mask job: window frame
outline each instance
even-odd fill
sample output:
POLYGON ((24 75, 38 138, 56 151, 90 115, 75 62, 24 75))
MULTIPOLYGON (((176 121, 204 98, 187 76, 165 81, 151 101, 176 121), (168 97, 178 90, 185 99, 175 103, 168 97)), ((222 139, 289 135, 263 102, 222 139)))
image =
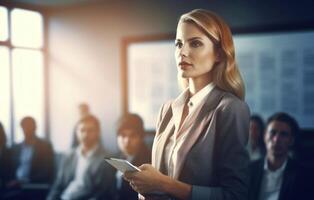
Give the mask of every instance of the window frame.
POLYGON ((43 107, 44 105, 43 112, 44 112, 43 116, 44 128, 43 126, 44 135, 45 139, 50 140, 49 117, 49 93, 48 88, 49 90, 48 84, 49 82, 48 77, 48 20, 47 18, 48 14, 48 10, 45 8, 40 6, 36 7, 37 6, 32 6, 22 3, 15 3, 4 1, 0 3, 0 6, 7 8, 8 18, 8 37, 6 41, 0 41, 0 46, 8 47, 9 53, 9 63, 10 81, 9 85, 10 89, 10 95, 9 99, 10 103, 10 115, 9 119, 10 123, 9 133, 6 135, 11 137, 7 144, 10 146, 13 145, 16 138, 15 128, 14 128, 16 120, 14 117, 14 106, 13 101, 14 103, 13 82, 13 72, 12 74, 13 67, 13 63, 12 52, 14 48, 18 49, 35 50, 42 52, 43 58, 43 107), (43 44, 41 48, 22 47, 18 46, 14 46, 11 41, 11 22, 12 24, 11 15, 11 11, 14 9, 23 9, 37 12, 42 15, 43 23, 43 44))

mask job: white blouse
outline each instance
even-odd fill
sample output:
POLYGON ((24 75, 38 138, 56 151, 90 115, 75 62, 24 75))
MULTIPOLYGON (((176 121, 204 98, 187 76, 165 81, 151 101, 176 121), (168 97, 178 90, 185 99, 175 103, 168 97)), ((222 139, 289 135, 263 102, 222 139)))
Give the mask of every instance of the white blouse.
POLYGON ((185 140, 185 139, 188 134, 193 134, 190 131, 200 111, 206 100, 207 95, 211 92, 215 85, 212 82, 199 91, 189 99, 188 106, 189 111, 187 115, 180 128, 179 128, 184 107, 186 101, 189 96, 189 88, 182 92, 174 101, 171 106, 175 126, 175 130, 173 135, 169 138, 166 144, 164 154, 165 152, 165 166, 169 176, 174 178, 174 169, 176 168, 176 164, 178 159, 178 155, 179 149, 183 148, 182 144, 185 140))

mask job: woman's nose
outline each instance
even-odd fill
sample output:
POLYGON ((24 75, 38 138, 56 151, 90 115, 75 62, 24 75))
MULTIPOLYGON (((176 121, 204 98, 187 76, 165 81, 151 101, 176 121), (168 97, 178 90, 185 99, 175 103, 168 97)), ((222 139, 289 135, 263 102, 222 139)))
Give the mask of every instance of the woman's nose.
POLYGON ((180 56, 184 57, 188 56, 188 49, 187 45, 182 45, 182 46, 179 53, 180 56))

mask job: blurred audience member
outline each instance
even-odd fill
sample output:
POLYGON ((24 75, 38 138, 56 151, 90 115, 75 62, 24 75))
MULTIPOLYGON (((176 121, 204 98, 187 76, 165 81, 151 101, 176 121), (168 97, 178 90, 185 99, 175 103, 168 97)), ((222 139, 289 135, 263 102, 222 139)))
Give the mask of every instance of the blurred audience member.
POLYGON ((24 137, 24 141, 16 145, 12 146, 10 152, 10 156, 12 171, 12 180, 8 184, 9 186, 13 186, 20 183, 49 183, 52 181, 54 173, 53 169, 54 163, 54 156, 52 147, 50 143, 36 136, 36 123, 33 117, 26 116, 21 121, 21 126, 23 131, 24 137))
POLYGON ((296 136, 299 132, 299 126, 295 119, 286 113, 276 113, 268 119, 264 139, 266 146, 266 157, 251 163, 251 179, 249 187, 249 200, 288 200, 293 199, 294 194, 296 171, 296 166, 294 161, 288 157, 288 153, 294 142, 296 136))
MULTIPOLYGON (((145 163, 151 163, 151 154, 150 150, 145 146, 144 139, 145 133, 142 119, 138 115, 134 114, 127 114, 123 116, 118 120, 117 129, 117 140, 118 146, 121 151, 119 157, 127 160, 136 166, 139 166, 145 163)), ((138 194, 131 187, 128 182, 125 181, 122 177, 122 173, 118 171, 116 173, 116 191, 115 200, 138 200, 138 194)))
POLYGON ((250 157, 251 161, 260 159, 260 158, 264 157, 265 153, 265 146, 263 137, 264 133, 264 123, 261 117, 257 115, 252 115, 250 119, 249 134, 248 150, 250 157))
MULTIPOLYGON (((78 109, 79 117, 79 121, 84 118, 91 115, 89 105, 86 103, 81 103, 80 105, 79 103, 78 109)), ((72 143, 71 146, 72 148, 76 148, 79 144, 78 137, 77 139, 76 132, 78 123, 77 123, 74 128, 72 139, 72 143)))
MULTIPOLYGON (((6 164, 9 162, 7 161, 8 155, 8 150, 6 144, 7 141, 5 131, 3 126, 1 122, 0 123, 0 192, 3 189, 5 181, 6 181, 6 164)), ((0 194, 0 198, 1 200, 1 196, 0 194)))
POLYGON ((7 141, 5 131, 3 126, 1 122, 0 123, 0 159, 1 157, 3 152, 6 148, 6 143, 7 141))
POLYGON ((59 168, 57 178, 47 198, 51 200, 58 199, 70 200, 75 199, 112 199, 114 187, 114 170, 104 161, 104 157, 109 155, 103 148, 100 141, 100 123, 96 117, 89 115, 78 121, 76 134, 79 142, 79 146, 68 154, 65 157, 59 168))
POLYGON ((28 185, 33 184, 43 184, 45 185, 51 183, 54 176, 54 156, 52 147, 50 143, 36 136, 36 123, 33 117, 28 116, 21 119, 21 127, 23 131, 24 137, 24 141, 18 144, 12 146, 9 151, 9 155, 7 169, 8 178, 6 184, 6 194, 2 196, 5 199, 20 199, 21 197, 28 198, 41 194, 45 195, 46 191, 42 190, 43 193, 36 193, 31 190, 27 190, 23 189, 28 185), (24 196, 28 194, 28 197, 24 196))

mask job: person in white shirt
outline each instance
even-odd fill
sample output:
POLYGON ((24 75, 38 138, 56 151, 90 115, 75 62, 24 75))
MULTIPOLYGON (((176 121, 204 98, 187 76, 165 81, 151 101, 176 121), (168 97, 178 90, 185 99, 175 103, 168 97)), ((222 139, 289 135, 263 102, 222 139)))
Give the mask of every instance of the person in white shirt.
POLYGON ((112 199, 114 190, 114 172, 110 166, 104 161, 104 157, 109 156, 109 155, 103 148, 100 142, 100 125, 98 119, 91 115, 89 115, 79 121, 77 128, 77 135, 79 143, 79 146, 66 155, 58 171, 58 175, 47 199, 51 200, 56 199, 70 200, 79 199, 112 199))
POLYGON ((265 157, 251 163, 251 178, 249 192, 249 200, 289 200, 294 198, 294 189, 293 185, 296 177, 296 170, 295 161, 289 157, 289 151, 293 145, 295 140, 295 136, 299 134, 299 126, 295 119, 286 113, 276 113, 268 119, 264 136, 264 140, 266 145, 266 155, 265 157))

